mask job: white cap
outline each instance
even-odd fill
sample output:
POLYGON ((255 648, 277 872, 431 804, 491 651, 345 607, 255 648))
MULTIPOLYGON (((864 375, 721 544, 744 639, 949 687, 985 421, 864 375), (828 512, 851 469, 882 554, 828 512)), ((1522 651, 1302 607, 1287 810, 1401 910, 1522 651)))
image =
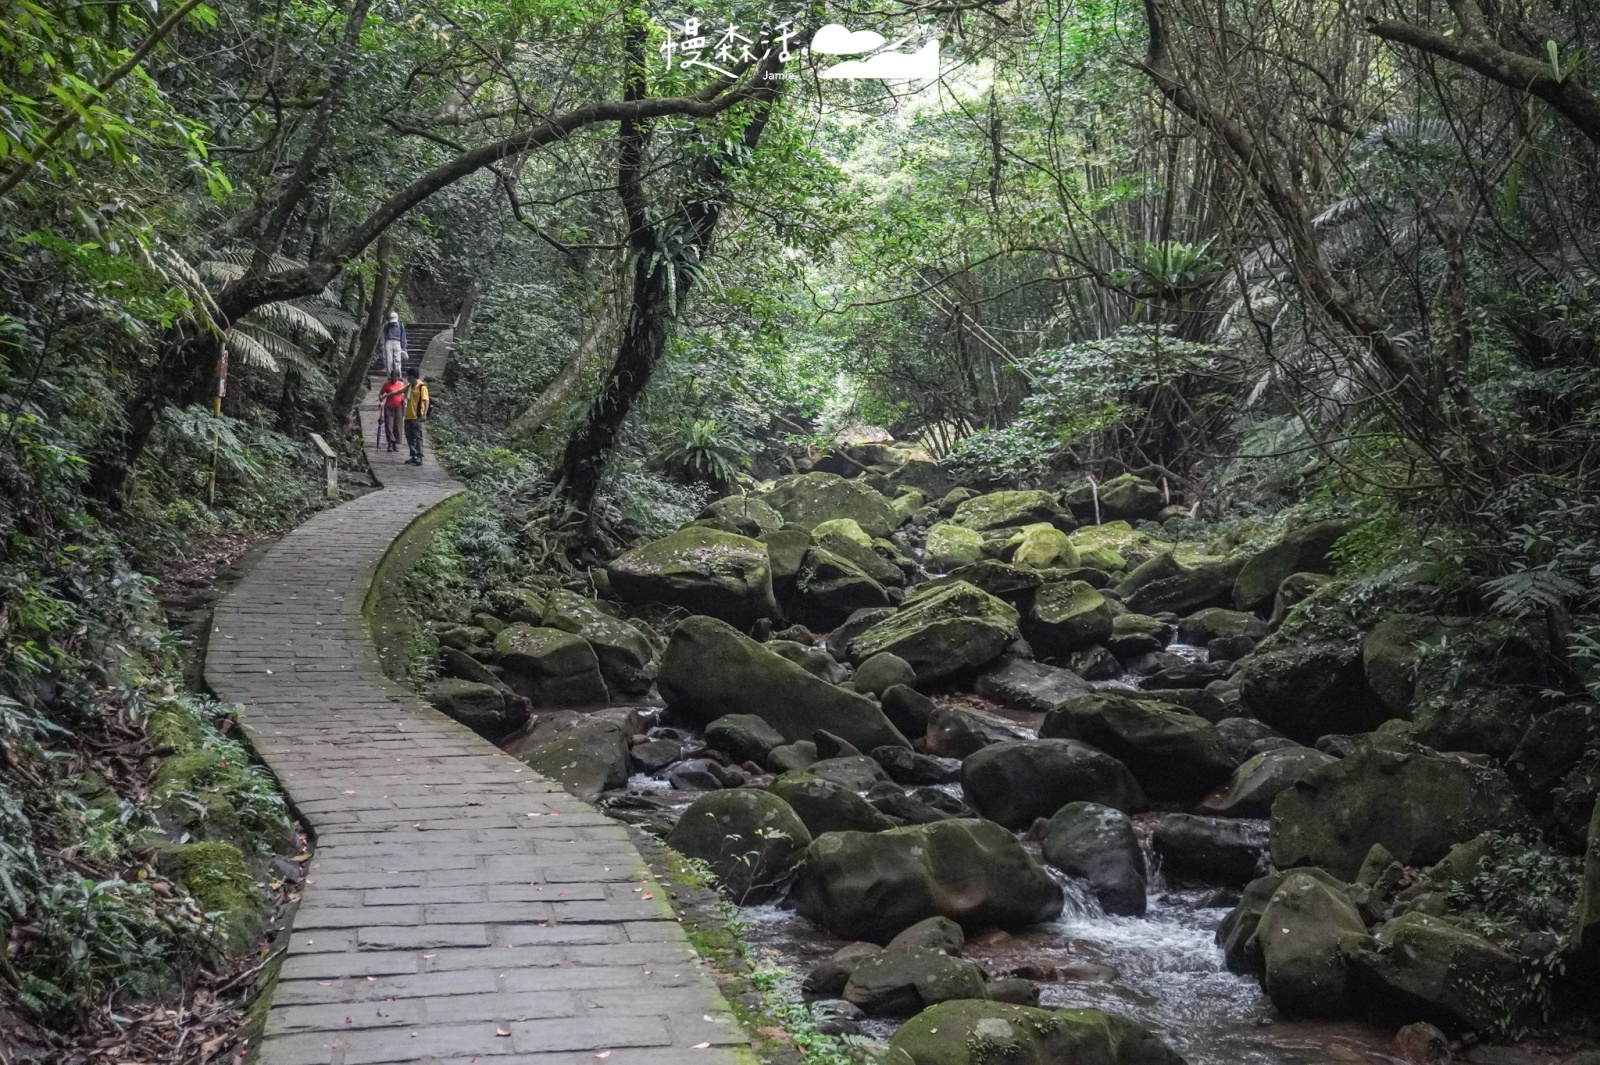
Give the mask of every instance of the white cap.
POLYGON ((398 321, 399 317, 398 313, 394 311, 390 311, 387 318, 391 321, 398 321))

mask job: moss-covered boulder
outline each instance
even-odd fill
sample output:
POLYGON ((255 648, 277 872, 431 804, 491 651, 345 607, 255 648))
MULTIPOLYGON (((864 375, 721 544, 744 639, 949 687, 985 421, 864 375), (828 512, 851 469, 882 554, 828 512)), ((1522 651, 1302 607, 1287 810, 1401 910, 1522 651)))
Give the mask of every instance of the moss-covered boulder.
POLYGON ((1263 752, 1248 759, 1235 770, 1227 782, 1200 804, 1199 811, 1207 815, 1248 818, 1265 818, 1270 816, 1273 803, 1277 796, 1310 773, 1333 763, 1334 757, 1310 747, 1294 746, 1263 752))
POLYGON ((841 537, 863 547, 871 547, 873 538, 867 534, 855 520, 850 518, 839 518, 820 523, 811 530, 813 541, 827 546, 826 541, 833 537, 841 537))
POLYGON ((1184 643, 1202 647, 1219 638, 1239 638, 1257 642, 1267 636, 1269 630, 1267 624, 1254 614, 1222 608, 1213 607, 1200 610, 1181 621, 1178 626, 1178 639, 1184 643))
POLYGON ((742 788, 712 792, 701 796, 686 810, 666 840, 667 845, 680 853, 707 862, 719 878, 719 886, 738 904, 753 904, 771 897, 788 879, 813 839, 799 816, 778 796, 758 789, 742 788))
POLYGON ((1199 716, 1156 703, 1143 702, 1111 692, 1098 692, 1071 698, 1047 714, 1038 731, 1041 737, 1077 740, 1097 748, 1121 761, 1150 796, 1184 802, 1192 802, 1227 780, 1236 766, 1215 726, 1199 716))
POLYGON ((985 817, 1011 828, 1020 829, 1031 825, 1036 818, 1049 817, 1067 803, 1079 801, 1093 802, 1126 812, 1144 806, 1144 795, 1134 777, 1119 760, 1078 740, 1046 739, 993 742, 963 759, 961 778, 964 795, 985 817))
POLYGON ((908 1065, 1076 1065, 1183 1065, 1183 1059, 1145 1027, 1123 1017, 1089 1009, 1052 1010, 992 1001, 957 1000, 930 1007, 901 1026, 890 1041, 890 1052, 902 1054, 908 1065))
POLYGON ((762 534, 758 539, 767 549, 773 588, 775 596, 787 596, 793 589, 805 556, 811 546, 811 537, 808 531, 796 525, 785 525, 780 529, 762 534))
POLYGON ((1051 581, 1039 588, 1023 618, 1023 630, 1030 643, 1041 654, 1060 657, 1110 638, 1115 620, 1112 609, 1102 594, 1084 581, 1051 581))
POLYGON ((1287 875, 1269 901, 1259 921, 1256 938, 1264 973, 1264 988, 1278 1011, 1287 1017, 1341 1017, 1351 1010, 1346 964, 1340 949, 1341 938, 1348 935, 1363 936, 1366 928, 1356 908, 1342 891, 1331 887, 1316 878, 1300 873, 1287 875))
POLYGON ((873 625, 849 641, 847 654, 857 664, 881 652, 890 652, 909 663, 916 672, 919 684, 993 661, 1019 633, 1017 611, 1007 603, 963 582, 957 582, 916 598, 903 609, 873 625))
POLYGON ((206 914, 213 915, 232 954, 251 953, 258 945, 268 914, 267 900, 240 849, 230 843, 211 841, 195 843, 163 844, 155 849, 157 869, 184 887, 206 914))
POLYGON ((763 498, 788 521, 811 531, 824 522, 846 518, 853 520, 870 537, 886 536, 899 525, 900 518, 889 500, 879 492, 857 481, 847 480, 835 474, 817 472, 782 478, 763 498))
POLYGON ((842 994, 847 1001, 873 1017, 906 1017, 936 1004, 962 998, 987 998, 987 974, 975 963, 924 947, 901 947, 861 958, 850 968, 850 977, 842 994))
POLYGON ((1230 972, 1260 977, 1264 974, 1257 933, 1262 915, 1277 890, 1290 875, 1306 875, 1337 891, 1346 892, 1350 886, 1320 869, 1313 867, 1302 867, 1275 872, 1251 880, 1241 893, 1239 900, 1218 926, 1215 938, 1223 952, 1224 962, 1230 972))
POLYGON ((813 837, 829 832, 857 831, 862 832, 881 832, 895 827, 893 822, 854 791, 836 782, 823 779, 808 772, 791 771, 781 774, 769 785, 769 790, 787 803, 803 821, 813 837))
POLYGON ((929 528, 924 547, 924 560, 928 567, 937 572, 946 572, 982 560, 985 542, 981 533, 963 527, 950 522, 941 522, 929 528))
POLYGON ((698 515, 697 522, 728 532, 752 538, 774 531, 783 525, 784 519, 775 509, 757 496, 728 496, 712 502, 698 515))
POLYGON ((789 742, 809 740, 820 728, 843 738, 862 751, 882 746, 909 746, 906 740, 889 722, 877 705, 863 695, 833 686, 712 617, 695 616, 682 621, 673 632, 658 673, 658 685, 670 708, 699 727, 727 714, 752 714, 768 722, 789 742))
POLYGON ((495 640, 494 649, 508 684, 516 693, 525 697, 536 707, 593 705, 606 703, 609 696, 594 649, 584 638, 563 630, 519 623, 506 627, 495 640))
POLYGON ((613 591, 627 602, 658 602, 717 617, 744 627, 761 618, 780 617, 774 596, 771 566, 766 546, 757 540, 702 526, 690 526, 659 540, 632 549, 612 561, 606 569, 613 591))
POLYGON ((1371 936, 1349 936, 1343 942, 1343 956, 1373 1011, 1410 1020, 1422 1019, 1454 1029, 1494 1030, 1498 1026, 1518 1019, 1504 1016, 1501 1003, 1524 978, 1517 958, 1454 923, 1419 913, 1407 913, 1384 924, 1371 936))
POLYGON ((1042 523, 1067 531, 1074 529, 1077 524, 1051 493, 1040 491, 1003 491, 966 499, 956 508, 952 520, 956 524, 977 532, 1019 527, 1042 523))
POLYGON ((1367 683, 1358 646, 1340 641, 1319 641, 1260 649, 1243 661, 1239 675, 1241 706, 1250 714, 1297 742, 1312 744, 1323 735, 1369 732, 1391 716, 1367 683))
POLYGON ((806 552, 796 579, 796 589, 807 603, 838 615, 847 614, 856 610, 889 605, 889 596, 884 586, 851 561, 832 551, 814 546, 806 552))
POLYGON ((638 694, 647 691, 653 681, 657 653, 656 646, 639 629, 602 611, 592 600, 563 589, 552 590, 547 598, 542 623, 544 627, 557 629, 583 637, 593 650, 608 688, 614 693, 638 694))
POLYGON ((936 1003, 961 999, 986 998, 986 974, 977 964, 936 949, 910 946, 887 950, 861 958, 851 969, 841 996, 871 1016, 908 1016, 936 1003))
POLYGON ((917 585, 914 591, 923 594, 936 588, 963 581, 989 594, 1015 605, 1025 602, 1045 580, 1040 571, 1003 562, 996 559, 984 559, 951 570, 944 576, 917 585))
POLYGON ((1099 488, 1099 498, 1102 521, 1125 521, 1154 520, 1166 504, 1166 499, 1162 490, 1149 481, 1132 474, 1124 474, 1102 483, 1099 488))
POLYGON ((812 534, 814 548, 826 550, 845 559, 883 586, 897 587, 905 583, 905 575, 900 566, 882 554, 871 539, 864 536, 852 520, 845 519, 820 525, 812 534))
POLYGON ((429 703, 442 713, 496 744, 526 723, 528 715, 527 705, 519 700, 514 711, 507 692, 499 686, 454 678, 440 678, 429 683, 424 693, 429 703))
POLYGON ((738 761, 751 761, 763 766, 772 750, 784 744, 786 738, 760 717, 748 714, 729 714, 716 719, 705 727, 705 741, 712 747, 728 754, 738 761))
POLYGON ((1279 795, 1272 806, 1272 853, 1279 868, 1315 864, 1343 880, 1353 880, 1372 845, 1380 843, 1405 865, 1429 865, 1441 859, 1455 845, 1490 830, 1513 830, 1526 821, 1504 772, 1482 760, 1440 753, 1419 747, 1407 750, 1386 750, 1365 745, 1343 758, 1309 773, 1279 795))
POLYGON ((1178 573, 1148 582, 1125 597, 1126 605, 1131 612, 1146 614, 1172 613, 1185 614, 1207 607, 1225 605, 1229 599, 1234 582, 1242 564, 1241 559, 1196 559, 1187 565, 1178 564, 1178 573))
POLYGON ((839 936, 883 944, 911 925, 932 916, 947 916, 971 932, 993 927, 1015 930, 1055 918, 1062 908, 1063 893, 1012 834, 994 823, 972 819, 955 819, 873 833, 850 832, 826 833, 811 842, 790 896, 801 914, 839 936))
POLYGON ((1147 906, 1147 867, 1133 824, 1126 813, 1092 802, 1073 802, 1062 807, 1048 821, 1041 839, 1043 857, 1052 866, 1087 881, 1104 911, 1114 915, 1143 916, 1147 906))
POLYGON ((294 842, 293 830, 280 798, 269 792, 251 765, 209 748, 179 753, 162 761, 154 773, 150 788, 150 801, 164 827, 199 840, 233 843, 247 854, 288 853, 294 842))
POLYGON ((562 785, 569 793, 586 802, 594 803, 604 791, 625 787, 628 778, 630 729, 614 715, 595 715, 561 721, 560 726, 547 730, 542 727, 507 739, 504 749, 538 772, 562 785))
POLYGON ((1013 564, 1038 569, 1076 569, 1079 565, 1079 556, 1068 535, 1055 527, 1048 525, 1035 525, 1025 530, 1012 558, 1013 564))
POLYGON ((1298 573, 1332 573, 1332 563, 1328 556, 1335 543, 1352 529, 1352 523, 1341 520, 1330 520, 1309 524, 1289 533, 1276 543, 1255 555, 1239 570, 1233 592, 1236 609, 1264 614, 1272 609, 1279 586, 1286 577, 1298 573))
POLYGON ((1069 538, 1078 554, 1080 565, 1115 574, 1129 567, 1129 553, 1142 550, 1151 540, 1147 535, 1137 532, 1127 522, 1110 522, 1099 525, 1085 525, 1069 533, 1069 538))

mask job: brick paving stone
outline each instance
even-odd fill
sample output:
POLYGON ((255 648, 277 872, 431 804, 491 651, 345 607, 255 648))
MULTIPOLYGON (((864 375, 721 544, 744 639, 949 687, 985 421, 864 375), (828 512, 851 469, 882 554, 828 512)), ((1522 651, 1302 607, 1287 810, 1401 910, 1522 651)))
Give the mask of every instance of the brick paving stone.
POLYGON ((659 900, 642 899, 645 865, 622 828, 385 678, 361 615, 366 592, 384 552, 414 519, 461 489, 429 456, 419 469, 368 445, 368 458, 384 488, 312 518, 278 543, 215 609, 205 679, 222 698, 241 704, 246 731, 314 837, 315 847, 258 1056, 259 1065, 376 1065, 468 1061, 514 1065, 592 1065, 603 1050, 610 1065, 734 1065, 728 1046, 746 1041, 678 926, 659 900))

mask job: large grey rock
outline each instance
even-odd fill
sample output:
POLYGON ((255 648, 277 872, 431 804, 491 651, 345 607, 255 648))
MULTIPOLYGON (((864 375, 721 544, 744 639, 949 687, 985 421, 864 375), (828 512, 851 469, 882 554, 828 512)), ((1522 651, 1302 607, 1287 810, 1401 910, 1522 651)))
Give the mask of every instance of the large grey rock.
POLYGON ((1364 673, 1371 689, 1392 714, 1409 715, 1416 678, 1415 667, 1422 651, 1445 634, 1446 629, 1442 619, 1422 615, 1396 614, 1383 619, 1363 638, 1361 651, 1364 673))
POLYGON ((996 703, 1026 711, 1042 713, 1053 709, 1065 701, 1093 690, 1087 682, 1073 671, 1006 654, 983 671, 977 678, 975 688, 977 694, 996 703))
POLYGON ((1341 938, 1347 935, 1361 936, 1367 930, 1358 912, 1343 892, 1301 872, 1287 876, 1267 903, 1256 932, 1257 947, 1263 963, 1265 990, 1279 1012, 1288 1017, 1341 1017, 1351 1009, 1346 964, 1340 949, 1341 938))
POLYGON ((1145 860, 1131 821, 1125 813, 1106 806, 1088 802, 1073 802, 1062 807, 1047 823, 1041 840, 1043 857, 1052 866, 1087 881, 1104 911, 1114 915, 1143 916, 1147 905, 1147 872, 1145 860))
POLYGON ((874 624, 848 642, 850 659, 860 664, 877 653, 890 652, 911 665, 920 683, 938 679, 993 660, 1019 635, 1017 611, 1008 604, 965 583, 958 582, 913 599, 901 611, 874 624))
POLYGON ((801 819, 814 837, 830 832, 848 831, 877 832, 893 828, 895 824, 853 790, 834 781, 823 779, 806 772, 786 772, 774 780, 768 789, 787 803, 801 819))
POLYGON ((1023 619, 1023 630, 1033 648, 1047 656, 1063 656, 1111 637, 1114 624, 1112 607, 1101 593, 1083 581, 1059 581, 1045 584, 1038 589, 1023 619))
POLYGON ((528 715, 526 703, 518 702, 515 707, 507 692, 498 686, 451 678, 442 678, 429 683, 425 694, 429 702, 442 713, 496 743, 508 736, 527 721, 528 715))
POLYGON ((577 706, 603 704, 610 698, 594 650, 583 638, 561 630, 518 623, 507 627, 495 638, 494 647, 509 686, 536 706, 577 706))
POLYGON ((739 625, 748 625, 760 618, 780 617, 774 596, 770 561, 765 544, 752 539, 703 526, 689 526, 661 539, 632 549, 612 561, 606 569, 612 590, 627 602, 658 602, 721 618, 739 625))
POLYGON ((942 1003, 926 1010, 902 1025, 891 1039, 888 1065, 1125 1065, 1184 1065, 1183 1060, 1145 1027, 1123 1017, 1090 1009, 1053 1010, 993 1001, 961 1000, 942 1003))
POLYGON ((880 493, 858 481, 848 480, 832 473, 809 473, 784 478, 762 498, 789 522, 805 528, 808 532, 824 522, 845 518, 854 520, 869 537, 886 537, 899 523, 899 517, 889 500, 880 493))
POLYGON ((1050 493, 1039 491, 1002 491, 967 499, 958 505, 952 519, 955 524, 979 532, 1047 523, 1069 533, 1078 524, 1050 493))
POLYGON ((1048 714, 1038 730, 1041 737, 1076 740, 1092 745, 1123 762, 1148 795, 1181 801, 1194 801, 1229 778, 1235 765, 1214 725, 1202 718, 1161 704, 1147 703, 1107 691, 1072 698, 1048 714))
POLYGON ((1004 742, 985 747, 964 760, 960 779, 967 799, 986 817, 1008 827, 1020 829, 1029 825, 1037 818, 1050 816, 1069 802, 1090 801, 1128 812, 1144 805, 1144 795, 1126 767, 1112 757, 1084 743, 1066 739, 1041 739, 1004 742))
POLYGON ((717 718, 705 727, 705 737, 707 744, 734 757, 738 761, 752 761, 760 765, 765 763, 768 755, 776 748, 784 744, 786 738, 762 718, 751 714, 730 714, 717 718))
POLYGON ((899 947, 862 958, 853 966, 843 993, 844 998, 872 1016, 908 1016, 940 1002, 961 999, 986 999, 985 974, 975 963, 938 950, 921 947, 899 947))
POLYGON ((1288 576, 1299 573, 1332 573, 1328 555, 1334 544, 1352 528, 1350 521, 1330 520, 1310 524, 1287 534, 1282 540, 1252 557, 1238 573, 1233 592, 1234 605, 1240 610, 1264 613, 1272 607, 1280 584, 1288 576))
POLYGON ((909 663, 895 655, 887 652, 881 652, 864 661, 858 666, 852 679, 856 689, 861 692, 881 696, 889 688, 898 685, 912 686, 916 680, 916 672, 909 663))
POLYGON ((1253 879, 1268 849, 1268 834, 1265 826, 1259 822, 1203 817, 1184 814, 1167 814, 1158 819, 1152 838, 1153 847, 1170 877, 1241 886, 1253 879))
POLYGON ((809 602, 840 614, 889 605, 890 600, 885 587, 853 562, 836 553, 814 545, 805 555, 796 578, 796 588, 809 602))
POLYGON ((721 886, 737 904, 756 903, 772 896, 786 882, 813 839, 796 812, 777 796, 757 789, 742 788, 712 792, 697 799, 684 813, 666 840, 667 845, 687 856, 707 862, 718 877, 721 886))
POLYGON ((1337 640, 1259 649, 1242 663, 1239 674, 1241 706, 1250 714, 1297 742, 1311 744, 1323 735, 1360 733, 1374 729, 1391 715, 1368 686, 1358 647, 1337 640))
POLYGON ((1297 746, 1264 752, 1254 756, 1239 766, 1225 784, 1201 803, 1199 809, 1200 813, 1217 816, 1249 818, 1266 818, 1270 816, 1273 802, 1278 795, 1312 772, 1336 761, 1332 756, 1311 748, 1297 746))
POLYGON ((989 745, 1023 738, 1021 733, 972 712, 949 706, 938 706, 930 714, 924 732, 924 747, 927 753, 938 757, 963 759, 989 745))
POLYGON ((1321 870, 1311 866, 1270 873, 1252 880, 1242 891, 1237 903, 1219 925, 1215 938, 1223 952, 1224 962, 1229 971, 1259 978, 1264 976, 1264 963, 1260 952, 1257 934, 1261 918, 1268 904, 1284 881, 1291 875, 1306 875, 1336 891, 1347 893, 1349 886, 1321 870))
POLYGON ((1316 865, 1345 881, 1354 878, 1372 845, 1381 844, 1406 866, 1429 865, 1444 857, 1451 847, 1490 830, 1513 830, 1526 821, 1504 772, 1481 761, 1424 749, 1387 750, 1365 745, 1343 758, 1308 774, 1279 795, 1272 807, 1272 852, 1277 866, 1316 865))
POLYGON ((799 913, 839 936, 882 943, 920 920, 940 914, 973 931, 994 927, 1015 930, 1055 918, 1063 903, 1062 892, 1011 833, 988 821, 959 819, 874 833, 845 832, 824 834, 810 845, 790 895, 799 913))
POLYGON ((637 694, 647 691, 655 678, 656 648, 642 632, 626 622, 605 614, 590 600, 564 589, 554 589, 548 596, 542 622, 545 627, 562 630, 582 637, 593 649, 606 684, 613 693, 637 694))
POLYGON ((1419 913, 1407 913, 1386 923, 1371 936, 1347 937, 1343 942, 1343 956, 1373 1010, 1437 1023, 1453 1029, 1493 1030, 1504 1019, 1493 990, 1514 988, 1524 976, 1517 958, 1456 924, 1419 913))
POLYGON ((628 776, 630 730, 614 716, 607 714, 575 719, 559 730, 547 732, 536 728, 532 733, 510 738, 505 745, 506 750, 538 772, 556 781, 577 798, 590 803, 595 802, 603 791, 625 787, 628 776))
POLYGON ((809 740, 819 728, 838 735, 860 749, 909 745, 872 701, 861 695, 830 685, 714 618, 695 616, 680 623, 673 633, 658 671, 658 685, 670 708, 692 723, 701 726, 727 714, 753 714, 768 722, 789 742, 809 740))
POLYGON ((752 538, 756 538, 779 529, 784 523, 783 517, 773 508, 756 496, 729 496, 717 500, 708 505, 698 516, 697 521, 725 531, 752 538))
POLYGON ((1199 560, 1190 566, 1180 568, 1180 572, 1145 585, 1124 598, 1127 608, 1132 612, 1150 615, 1165 613, 1185 614, 1203 608, 1226 603, 1241 565, 1237 559, 1199 560))

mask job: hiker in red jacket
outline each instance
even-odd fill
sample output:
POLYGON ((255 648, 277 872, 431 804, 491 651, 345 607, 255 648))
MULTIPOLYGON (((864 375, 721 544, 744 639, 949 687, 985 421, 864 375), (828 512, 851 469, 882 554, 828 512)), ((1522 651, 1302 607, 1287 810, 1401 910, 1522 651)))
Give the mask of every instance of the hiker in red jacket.
POLYGON ((398 372, 392 372, 380 389, 379 400, 383 429, 388 441, 387 452, 398 452, 402 429, 402 417, 406 399, 406 386, 402 381, 398 372))

